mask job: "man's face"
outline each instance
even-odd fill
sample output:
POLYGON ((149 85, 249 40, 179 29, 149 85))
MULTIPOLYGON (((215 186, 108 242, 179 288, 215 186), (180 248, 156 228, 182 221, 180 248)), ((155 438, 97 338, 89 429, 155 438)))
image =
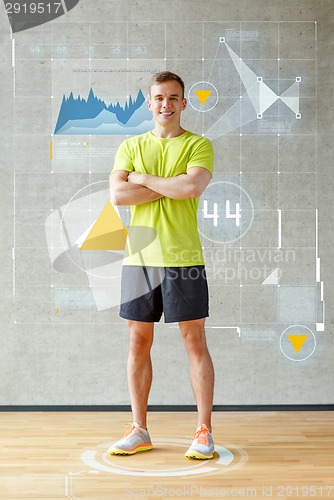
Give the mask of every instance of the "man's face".
POLYGON ((187 103, 186 99, 182 97, 182 89, 177 81, 174 80, 152 85, 148 102, 148 108, 152 111, 155 122, 156 122, 162 125, 175 124, 180 124, 180 117, 181 111, 185 109, 187 103))

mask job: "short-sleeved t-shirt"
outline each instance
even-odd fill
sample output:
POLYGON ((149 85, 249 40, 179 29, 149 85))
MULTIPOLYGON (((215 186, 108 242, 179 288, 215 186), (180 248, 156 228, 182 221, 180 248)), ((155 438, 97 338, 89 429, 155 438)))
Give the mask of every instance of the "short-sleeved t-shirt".
MULTIPOLYGON (((131 254, 131 248, 126 259, 126 265, 138 265, 172 267, 200 265, 204 264, 202 250, 197 223, 197 210, 200 198, 193 198, 178 200, 164 197, 151 202, 131 206, 131 227, 138 226, 145 228, 153 228, 152 234, 157 232, 157 239, 151 244, 143 234, 143 248, 139 253, 137 248, 131 254)), ((112 172, 123 170, 149 174, 161 177, 172 177, 182 174, 186 174, 189 168, 195 167, 201 167, 208 170, 212 173, 214 160, 213 148, 211 143, 208 139, 187 131, 179 136, 172 138, 162 138, 154 136, 150 130, 149 132, 128 139, 123 142, 117 151, 112 172)))

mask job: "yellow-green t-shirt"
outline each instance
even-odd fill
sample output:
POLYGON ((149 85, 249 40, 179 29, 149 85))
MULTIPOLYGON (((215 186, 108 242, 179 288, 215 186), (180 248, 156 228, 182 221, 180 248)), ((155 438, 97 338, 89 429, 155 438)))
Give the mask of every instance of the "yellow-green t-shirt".
MULTIPOLYGON (((155 201, 131 206, 131 214, 130 237, 132 227, 138 226, 142 228, 142 243, 134 245, 136 248, 131 249, 131 238, 128 247, 128 257, 122 262, 127 265, 139 265, 173 267, 199 265, 204 264, 202 249, 197 226, 197 210, 200 198, 193 198, 178 200, 164 197, 155 201)), ((195 166, 205 168, 212 173, 214 160, 213 148, 211 143, 208 139, 187 131, 179 136, 172 138, 160 138, 155 136, 150 132, 129 138, 122 143, 117 152, 112 173, 120 170, 141 172, 161 177, 171 177, 187 173, 188 169, 195 166)), ((141 234, 139 228, 137 234, 141 234)))

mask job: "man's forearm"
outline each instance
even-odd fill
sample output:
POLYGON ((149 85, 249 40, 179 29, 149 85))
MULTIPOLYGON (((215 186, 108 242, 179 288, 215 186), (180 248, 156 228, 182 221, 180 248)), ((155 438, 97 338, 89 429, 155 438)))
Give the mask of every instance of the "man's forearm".
POLYGON ((129 182, 125 182, 121 184, 116 186, 110 186, 110 195, 112 203, 116 205, 139 205, 145 203, 151 202, 159 199, 163 197, 163 194, 158 193, 147 187, 134 184, 129 182))
POLYGON ((177 200, 179 200, 198 197, 200 195, 197 184, 189 175, 183 174, 173 177, 160 177, 147 174, 141 174, 140 180, 141 184, 140 187, 146 187, 161 195, 177 200))

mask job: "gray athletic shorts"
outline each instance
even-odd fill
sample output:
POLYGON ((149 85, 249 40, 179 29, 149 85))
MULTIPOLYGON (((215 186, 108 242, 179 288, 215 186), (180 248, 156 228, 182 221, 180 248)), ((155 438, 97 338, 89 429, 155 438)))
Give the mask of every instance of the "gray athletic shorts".
POLYGON ((163 312, 165 322, 168 323, 195 320, 209 316, 208 303, 208 290, 205 266, 176 267, 161 267, 123 266, 121 285, 121 299, 120 316, 125 319, 146 322, 159 322, 163 312))

